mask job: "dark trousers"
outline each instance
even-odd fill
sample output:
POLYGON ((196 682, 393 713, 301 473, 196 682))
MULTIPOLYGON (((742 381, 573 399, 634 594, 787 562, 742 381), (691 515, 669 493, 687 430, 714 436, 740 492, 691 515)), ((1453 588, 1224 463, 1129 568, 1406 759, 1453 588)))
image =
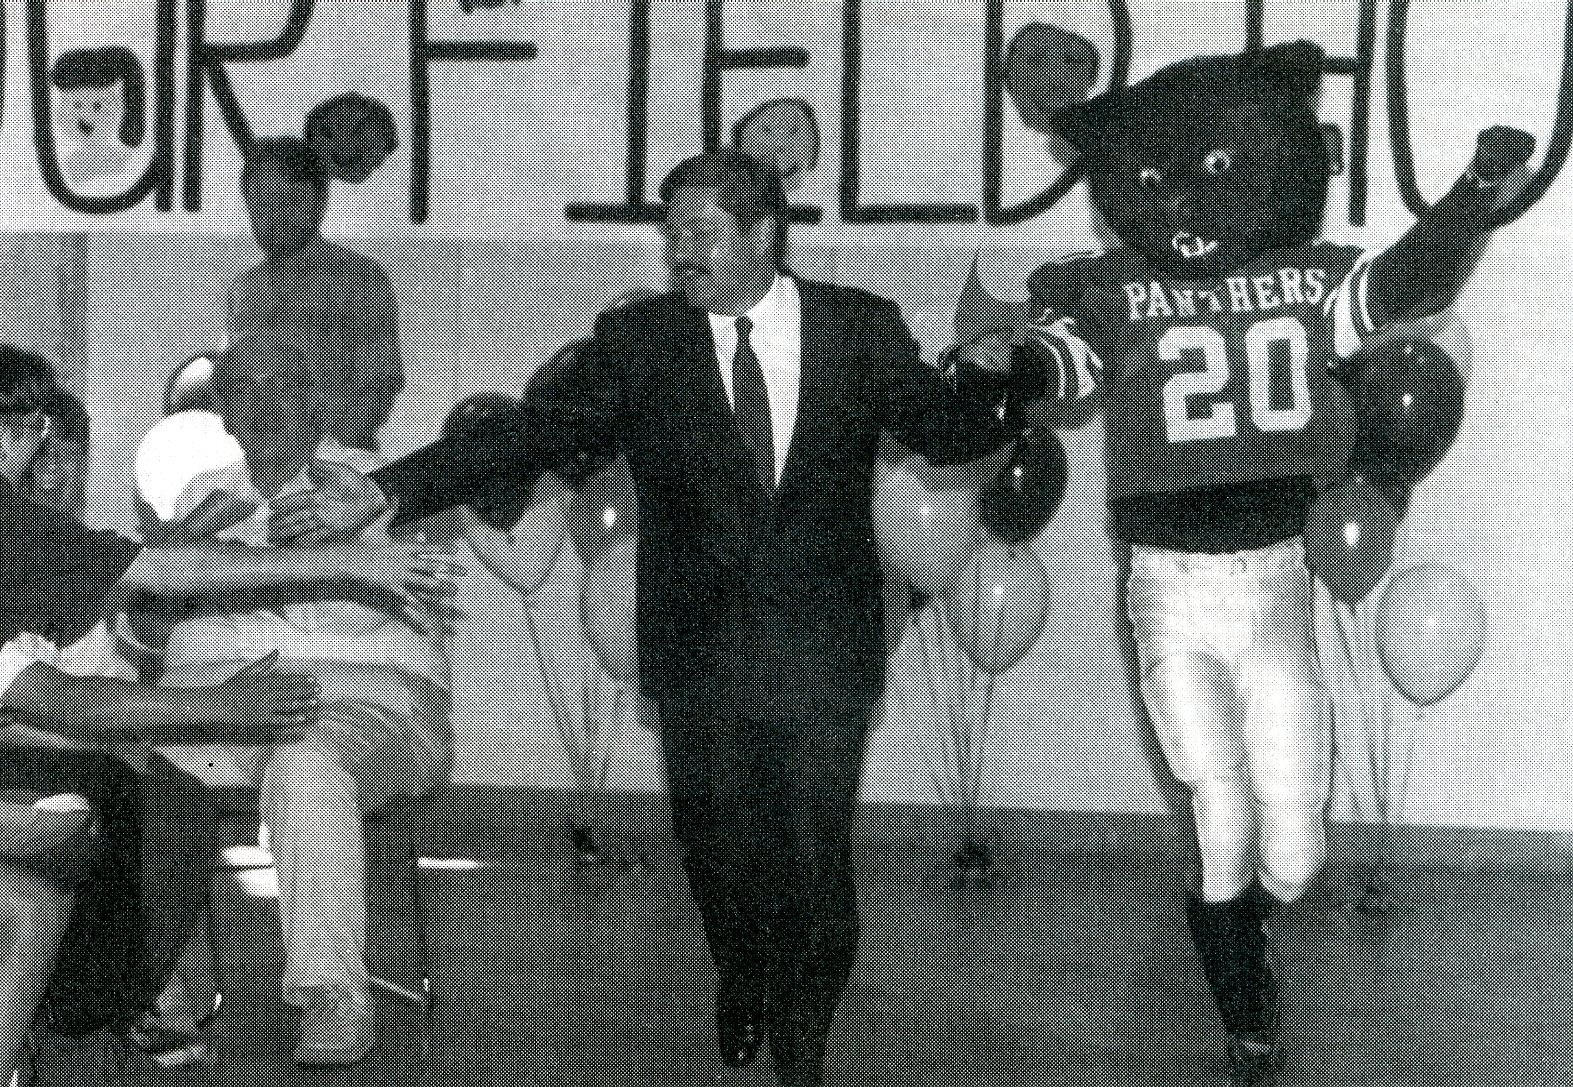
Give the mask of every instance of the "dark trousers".
POLYGON ((0 788, 26 790, 43 795, 71 792, 86 797, 95 812, 98 844, 79 879, 72 879, 77 904, 63 936, 41 1014, 41 1022, 55 1033, 78 1036, 127 1021, 151 1004, 206 903, 206 885, 216 841, 216 818, 210 796, 201 784, 172 770, 143 777, 117 757, 105 753, 34 748, 0 747, 0 788))
POLYGON ((804 691, 802 700, 763 715, 739 715, 729 698, 702 685, 658 702, 676 836, 685 851, 685 864, 720 979, 720 1001, 761 1000, 777 1067, 816 1070, 822 1063, 832 1016, 852 969, 860 935, 849 849, 870 710, 865 706, 834 713, 825 706, 846 700, 817 700, 804 691))

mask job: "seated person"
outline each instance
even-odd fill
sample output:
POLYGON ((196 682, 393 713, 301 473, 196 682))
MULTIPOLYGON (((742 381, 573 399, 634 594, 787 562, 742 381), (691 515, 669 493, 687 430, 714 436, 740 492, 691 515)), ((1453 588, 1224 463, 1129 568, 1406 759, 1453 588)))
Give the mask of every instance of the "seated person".
MULTIPOLYGON (((257 593, 214 595, 193 602, 194 614, 174 625, 165 648, 163 684, 208 686, 246 661, 277 651, 286 667, 314 675, 322 688, 321 712, 313 724, 291 739, 232 754, 258 788, 278 876, 280 912, 286 953, 284 999, 304 1011, 296 1060, 305 1065, 344 1065, 360 1060, 374 1044, 369 977, 365 957, 364 814, 397 798, 423 795, 446 781, 451 748, 448 721, 451 683, 439 619, 430 612, 425 623, 403 614, 396 598, 359 591, 356 586, 326 584, 257 593)), ((218 411, 245 454, 243 463, 198 475, 175 504, 176 521, 222 498, 253 512, 216 536, 267 551, 270 501, 312 488, 339 464, 369 469, 370 453, 348 450, 326 434, 325 401, 335 374, 309 357, 292 335, 277 328, 245 333, 215 359, 212 388, 218 411)), ((373 527, 366 535, 387 542, 386 534, 373 527)))
MULTIPOLYGON (((42 407, 60 391, 46 361, 0 345, 0 711, 0 1074, 12 1068, 46 989, 52 987, 48 1025, 75 1034, 108 1025, 136 1038, 158 983, 142 951, 140 858, 145 826, 139 780, 128 763, 108 753, 108 746, 134 742, 169 743, 206 735, 249 743, 275 739, 311 724, 318 710, 315 679, 276 674, 276 658, 263 656, 206 689, 161 690, 116 677, 69 672, 95 656, 72 651, 84 635, 102 631, 120 596, 180 597, 290 583, 354 579, 409 601, 440 598, 452 590, 447 574, 429 570, 434 558, 409 548, 358 543, 262 553, 230 543, 146 549, 111 532, 89 532, 77 519, 26 498, 19 490, 53 429, 42 407)), ((178 826, 187 837, 203 835, 199 812, 178 826)))

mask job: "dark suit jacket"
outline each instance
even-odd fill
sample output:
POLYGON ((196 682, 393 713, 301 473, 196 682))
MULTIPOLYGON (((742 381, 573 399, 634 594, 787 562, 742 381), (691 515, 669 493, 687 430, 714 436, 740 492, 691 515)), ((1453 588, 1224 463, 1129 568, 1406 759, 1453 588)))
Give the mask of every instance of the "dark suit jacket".
POLYGON ((1000 445, 1009 433, 982 404, 958 397, 922 360, 895 304, 859 290, 799 280, 802 308, 802 367, 796 423, 781 480, 773 496, 759 484, 726 395, 706 315, 671 293, 604 314, 566 379, 533 390, 518 424, 479 438, 439 441, 374 476, 407 521, 474 496, 490 482, 511 475, 531 480, 541 470, 621 447, 629 461, 638 492, 638 637, 643 687, 657 701, 701 686, 735 709, 767 714, 863 713, 881 693, 886 652, 881 629, 881 573, 870 510, 871 479, 882 430, 939 464, 976 459, 1000 445))

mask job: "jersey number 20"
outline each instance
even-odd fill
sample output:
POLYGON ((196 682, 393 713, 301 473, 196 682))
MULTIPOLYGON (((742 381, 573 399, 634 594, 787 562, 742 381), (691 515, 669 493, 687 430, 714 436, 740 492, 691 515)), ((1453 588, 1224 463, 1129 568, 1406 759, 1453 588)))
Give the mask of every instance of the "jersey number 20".
MULTIPOLYGON (((1178 364, 1199 355, 1204 369, 1174 374, 1163 389, 1167 439, 1172 443, 1237 437, 1241 426, 1235 399, 1219 397, 1230 387, 1232 375, 1229 345, 1219 330, 1205 326, 1179 326, 1168 329, 1158 342, 1158 354, 1165 363, 1178 364)), ((1248 395, 1248 422, 1261 432, 1302 431, 1313 415, 1307 372, 1309 349, 1307 331, 1298 317, 1284 316, 1262 320, 1249 328, 1243 338, 1248 395), (1275 407, 1271 399, 1274 357, 1285 358, 1289 369, 1288 403, 1275 407)))

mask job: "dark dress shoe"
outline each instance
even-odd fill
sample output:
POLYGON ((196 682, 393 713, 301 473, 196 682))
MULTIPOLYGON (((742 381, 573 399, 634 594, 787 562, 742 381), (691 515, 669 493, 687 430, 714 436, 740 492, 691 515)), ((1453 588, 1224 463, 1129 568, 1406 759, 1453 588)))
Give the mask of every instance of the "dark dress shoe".
POLYGON ((762 1000, 756 997, 737 996, 718 1000, 717 1017, 719 1045, 723 1063, 729 1068, 742 1068, 752 1064, 764 1039, 762 1000))

